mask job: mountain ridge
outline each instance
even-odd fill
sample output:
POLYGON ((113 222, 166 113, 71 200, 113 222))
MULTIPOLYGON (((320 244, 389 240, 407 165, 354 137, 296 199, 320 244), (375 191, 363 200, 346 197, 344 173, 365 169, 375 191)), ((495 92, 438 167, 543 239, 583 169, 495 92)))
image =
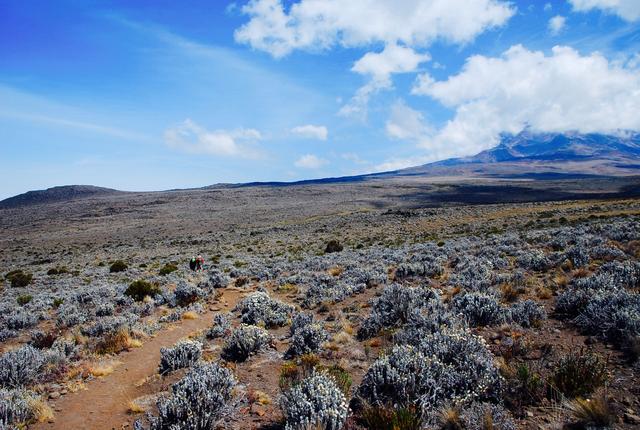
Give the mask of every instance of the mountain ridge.
MULTIPOLYGON (((196 188, 190 190, 203 190, 257 186, 268 186, 279 187, 303 185, 360 182, 373 179, 413 176, 462 178, 517 179, 545 180, 566 178, 614 177, 640 175, 640 133, 628 132, 616 135, 594 133, 584 134, 575 132, 561 133, 538 133, 526 129, 515 135, 503 134, 498 145, 472 156, 448 159, 398 170, 349 176, 321 178, 289 182, 276 181, 239 183, 235 184, 223 183, 196 188)), ((88 185, 66 185, 28 192, 0 201, 0 209, 59 202, 126 192, 113 189, 88 185)))

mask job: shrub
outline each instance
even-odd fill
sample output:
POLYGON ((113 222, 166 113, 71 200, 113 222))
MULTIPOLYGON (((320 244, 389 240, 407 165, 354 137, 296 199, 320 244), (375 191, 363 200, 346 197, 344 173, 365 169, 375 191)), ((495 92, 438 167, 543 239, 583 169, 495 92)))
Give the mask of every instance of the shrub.
POLYGON ((60 298, 54 298, 53 303, 52 305, 54 309, 58 309, 64 302, 64 299, 60 298))
POLYGON ((291 340, 290 346, 285 354, 285 357, 290 358, 305 354, 318 352, 324 342, 328 340, 329 336, 322 326, 321 324, 314 323, 301 326, 303 327, 297 329, 291 340))
POLYGON ((142 301, 146 296, 152 297, 156 295, 161 294, 160 288, 156 285, 150 283, 150 282, 142 280, 137 280, 132 282, 125 291, 124 294, 132 298, 136 301, 142 301))
POLYGON ((52 332, 45 332, 38 330, 36 330, 31 333, 31 339, 30 344, 36 348, 43 349, 50 348, 58 337, 56 333, 52 332))
POLYGON ((178 270, 178 268, 176 264, 172 263, 167 263, 160 269, 159 273, 161 276, 165 276, 178 270))
MULTIPOLYGON (((234 388, 238 382, 231 371, 214 363, 201 363, 194 366, 186 376, 172 386, 172 397, 162 397, 157 401, 158 416, 149 416, 150 430, 182 429, 197 430, 209 430, 217 427, 220 421, 234 409, 232 404, 234 388)), ((142 425, 138 420, 135 425, 135 429, 143 429, 142 425)))
POLYGON ((0 384, 4 387, 13 387, 11 388, 26 386, 35 381, 39 375, 40 370, 45 361, 45 357, 41 352, 30 345, 25 345, 17 349, 7 352, 0 356, 0 384))
POLYGON ((418 345, 399 345, 394 347, 390 353, 377 359, 367 371, 358 390, 358 396, 368 404, 375 406, 387 406, 395 405, 406 408, 416 407, 426 416, 445 403, 463 403, 474 400, 491 400, 499 397, 501 390, 501 379, 493 363, 493 356, 486 347, 482 339, 464 331, 446 331, 423 336, 418 345))
POLYGON ((402 286, 398 284, 393 284, 384 288, 382 295, 374 301, 371 313, 362 324, 358 331, 358 338, 362 340, 375 336, 378 332, 384 328, 391 328, 398 327, 406 323, 414 310, 430 306, 432 301, 439 301, 439 297, 432 289, 425 287, 410 288, 402 286))
POLYGON ((209 339, 213 339, 221 337, 226 335, 230 332, 231 328, 231 315, 228 313, 218 313, 213 318, 213 324, 211 328, 207 331, 206 336, 209 339))
POLYGON ((368 429, 383 430, 421 430, 423 427, 422 423, 421 412, 414 407, 416 406, 406 407, 366 406, 361 413, 361 418, 368 429))
MULTIPOLYGON (((556 390, 568 398, 585 397, 604 384, 607 378, 607 367, 606 362, 598 355, 581 349, 569 353, 561 358, 557 364, 555 370, 550 379, 551 386, 551 390, 556 390)), ((550 392, 551 396, 555 397, 556 392, 550 392)))
POLYGON ((293 317, 290 329, 290 335, 292 336, 300 329, 305 326, 313 323, 313 318, 312 314, 299 312, 293 317))
POLYGON ((538 325, 542 321, 546 319, 546 313, 543 307, 537 304, 532 300, 526 300, 514 304, 509 308, 508 312, 510 320, 523 327, 527 328, 538 325))
POLYGON ((331 253, 340 252, 343 250, 343 246, 336 240, 330 240, 327 244, 325 248, 325 253, 331 253))
POLYGON ((189 367, 197 362, 202 357, 202 345, 200 342, 188 340, 184 340, 178 342, 173 348, 161 348, 160 352, 161 356, 159 367, 159 373, 163 375, 178 369, 189 367))
POLYGON ((333 379, 326 374, 314 371, 310 376, 284 393, 281 402, 281 407, 286 420, 285 430, 305 430, 311 428, 321 428, 327 430, 338 430, 342 429, 348 415, 348 408, 345 396, 335 383, 333 379))
POLYGON ((516 430, 516 426, 510 413, 501 406, 496 404, 486 403, 479 403, 475 402, 463 408, 460 413, 460 422, 465 430, 516 430))
POLYGON ((8 390, 0 387, 0 428, 7 429, 22 428, 17 424, 22 424, 34 418, 33 405, 35 398, 30 392, 22 390, 8 390))
POLYGON ((20 309, 15 312, 9 315, 5 320, 5 324, 8 329, 19 329, 28 328, 34 326, 38 323, 39 318, 37 313, 30 312, 20 309))
POLYGON ((230 361, 241 362, 246 360, 252 355, 259 352, 272 342, 272 338, 267 331, 259 327, 250 325, 242 325, 234 330, 223 346, 221 355, 223 359, 230 361))
POLYGON ((609 292, 604 291, 591 297, 581 313, 575 318, 574 322, 584 333, 598 336, 619 346, 624 344, 631 338, 640 334, 640 295, 623 290, 609 292))
POLYGON ((270 298, 268 294, 264 292, 259 291, 249 295, 239 302, 234 310, 241 312, 241 321, 246 324, 254 325, 262 323, 268 328, 285 326, 288 323, 291 315, 294 310, 293 306, 286 304, 274 299, 270 298))
POLYGON ((112 263, 109 269, 110 273, 116 273, 126 271, 128 268, 128 266, 124 261, 120 260, 116 260, 116 261, 112 263))
POLYGON ((502 324, 505 320, 506 316, 504 311, 495 297, 480 293, 468 293, 463 295, 459 295, 454 298, 452 303, 453 309, 465 316, 469 324, 474 327, 502 324))
POLYGON ((31 273, 26 273, 21 270, 17 270, 9 272, 5 275, 5 279, 9 281, 12 287, 16 288, 25 287, 32 282, 33 276, 31 273))
POLYGON ((204 296, 204 292, 196 286, 185 282, 180 282, 176 288, 174 292, 175 299, 178 306, 184 307, 196 302, 200 298, 204 296))

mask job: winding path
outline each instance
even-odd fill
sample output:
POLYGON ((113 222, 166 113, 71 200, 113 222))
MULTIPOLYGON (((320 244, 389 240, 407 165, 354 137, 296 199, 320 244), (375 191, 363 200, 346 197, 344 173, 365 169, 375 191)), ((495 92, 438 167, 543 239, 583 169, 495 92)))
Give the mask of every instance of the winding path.
MULTIPOLYGON (((53 422, 35 424, 29 428, 38 430, 70 430, 81 429, 102 430, 121 429, 127 424, 132 429, 132 416, 127 412, 128 402, 145 394, 143 387, 135 385, 140 381, 157 373, 161 347, 173 346, 180 339, 210 326, 212 317, 216 312, 209 310, 197 319, 180 321, 157 332, 155 337, 149 339, 139 348, 118 354, 115 358, 120 363, 111 374, 86 383, 86 389, 65 395, 56 401, 55 407, 57 411, 53 422)), ((235 305, 248 291, 225 288, 219 300, 221 310, 231 310, 235 305)))

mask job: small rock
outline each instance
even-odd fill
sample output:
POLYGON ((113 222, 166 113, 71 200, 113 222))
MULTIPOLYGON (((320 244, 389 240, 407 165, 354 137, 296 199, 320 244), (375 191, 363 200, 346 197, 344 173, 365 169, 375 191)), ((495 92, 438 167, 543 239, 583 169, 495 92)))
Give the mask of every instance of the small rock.
POLYGON ((542 354, 543 355, 541 350, 534 350, 530 352, 529 352, 526 357, 529 360, 538 360, 542 358, 542 354))
POLYGON ((497 339, 503 338, 502 337, 501 333, 495 332, 493 332, 489 334, 489 339, 493 341, 497 339))
POLYGON ((252 409, 252 413, 261 417, 265 415, 266 413, 266 408, 260 405, 253 405, 252 409))
POLYGON ((526 414, 528 418, 533 418, 534 416, 533 412, 531 411, 527 411, 526 414))
POLYGON ((49 398, 53 400, 57 399, 61 396, 60 392, 59 392, 56 391, 49 394, 49 398))
POLYGON ((626 413, 624 415, 624 421, 627 423, 631 424, 640 425, 640 417, 634 414, 626 413))

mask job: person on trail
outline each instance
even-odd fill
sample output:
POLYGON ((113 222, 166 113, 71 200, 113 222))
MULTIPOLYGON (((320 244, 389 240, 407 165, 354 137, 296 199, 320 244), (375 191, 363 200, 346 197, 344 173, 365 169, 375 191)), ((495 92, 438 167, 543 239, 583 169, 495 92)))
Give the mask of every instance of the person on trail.
POLYGON ((195 271, 197 266, 196 257, 194 256, 192 256, 191 260, 190 258, 189 266, 192 271, 195 271))
POLYGON ((196 257, 196 270, 203 270, 204 259, 201 255, 198 255, 197 259, 196 257))

